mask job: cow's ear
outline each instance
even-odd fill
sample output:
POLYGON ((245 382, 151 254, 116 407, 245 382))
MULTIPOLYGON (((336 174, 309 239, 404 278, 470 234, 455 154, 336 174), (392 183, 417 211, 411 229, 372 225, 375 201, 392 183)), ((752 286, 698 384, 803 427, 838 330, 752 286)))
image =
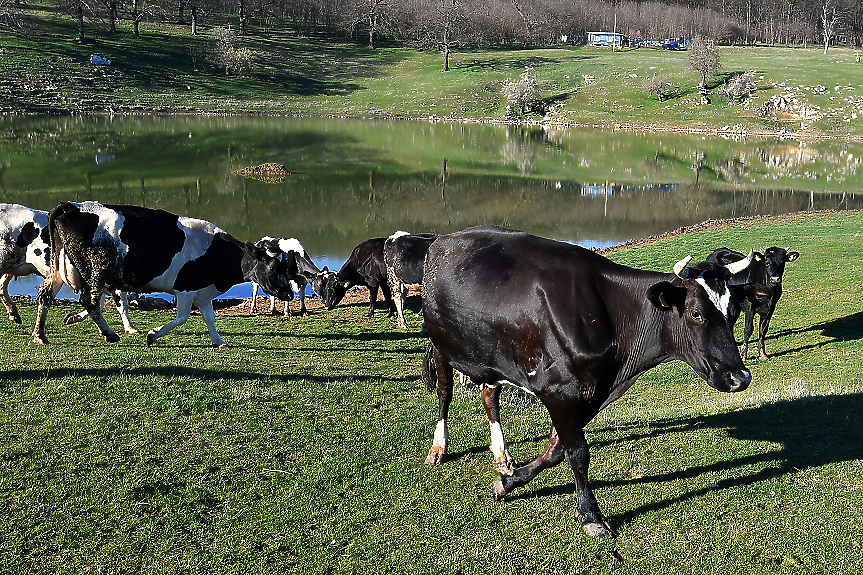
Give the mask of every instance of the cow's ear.
POLYGON ((754 256, 754 261, 761 261, 765 258, 764 257, 763 253, 756 251, 753 252, 754 256))
POLYGON ((325 273, 329 271, 328 268, 328 266, 324 266, 323 270, 320 271, 323 273, 325 273))
POLYGON ((250 241, 246 241, 244 245, 246 253, 253 257, 258 259, 262 258, 265 253, 265 251, 258 248, 250 241))
POLYGON ((666 281, 663 281, 651 286, 647 292, 647 299, 655 306, 660 309, 667 311, 678 305, 679 302, 681 289, 666 281))
POLYGON ((40 228, 32 222, 27 222, 23 227, 18 237, 15 242, 17 246, 23 248, 27 246, 40 235, 40 228))
POLYGON ((796 260, 800 255, 798 252, 790 252, 786 253, 786 261, 788 262, 792 262, 796 260))
POLYGON ((344 281, 343 284, 345 289, 348 289, 351 285, 350 281, 344 281))

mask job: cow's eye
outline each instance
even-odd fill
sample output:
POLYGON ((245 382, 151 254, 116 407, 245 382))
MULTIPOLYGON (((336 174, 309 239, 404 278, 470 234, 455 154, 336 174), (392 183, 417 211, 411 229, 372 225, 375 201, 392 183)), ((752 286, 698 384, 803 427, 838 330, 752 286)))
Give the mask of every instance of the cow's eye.
POLYGON ((690 316, 693 321, 700 323, 704 321, 703 317, 699 311, 694 309, 690 311, 690 316))

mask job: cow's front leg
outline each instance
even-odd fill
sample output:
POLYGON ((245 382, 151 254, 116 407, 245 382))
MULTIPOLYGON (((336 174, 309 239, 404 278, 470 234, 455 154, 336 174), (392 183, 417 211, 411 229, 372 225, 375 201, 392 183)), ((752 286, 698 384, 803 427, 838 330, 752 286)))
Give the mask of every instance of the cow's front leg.
POLYGON ((8 317, 12 322, 20 324, 22 323, 18 310, 8 292, 8 286, 13 276, 11 273, 3 274, 2 280, 0 280, 0 296, 7 311, 8 317))
POLYGON ((514 469, 510 475, 499 475, 493 484, 492 493, 495 500, 500 500, 514 489, 525 485, 537 476, 543 470, 557 465, 564 460, 564 449, 556 429, 553 425, 550 431, 548 444, 544 452, 539 456, 525 465, 514 469))
POLYGON ((600 510, 587 478, 590 458, 589 448, 582 428, 570 428, 559 432, 564 448, 565 456, 573 471, 576 485, 577 508, 582 519, 582 528, 589 535, 595 538, 608 537, 614 537, 615 533, 612 527, 600 510))
MULTIPOLYGON (((300 316, 304 317, 309 315, 305 302, 305 286, 302 286, 299 293, 300 309, 300 316)), ((286 310, 288 310, 288 305, 286 302, 286 310)))
POLYGON ((375 311, 375 307, 377 299, 378 291, 379 287, 376 285, 372 286, 369 286, 369 308, 367 316, 369 318, 373 317, 375 311))
POLYGON ((158 338, 162 337, 178 326, 183 324, 189 319, 195 292, 182 292, 175 295, 176 299, 177 315, 175 319, 164 325, 153 329, 147 334, 147 344, 152 345, 158 338))
POLYGON ((102 311, 102 306, 104 299, 103 290, 101 287, 97 290, 90 291, 89 286, 85 285, 82 290, 81 298, 80 299, 89 315, 96 325, 106 342, 113 343, 120 341, 119 336, 113 331, 104 318, 102 311))
POLYGON ((123 324, 125 333, 131 335, 139 335, 140 331, 132 325, 129 315, 129 309, 128 296, 125 291, 115 290, 113 294, 113 298, 115 302, 123 324))
POLYGON ((213 347, 220 348, 226 348, 230 346, 220 337, 215 328, 215 316, 211 298, 205 302, 197 304, 208 330, 212 341, 213 347))
POLYGON ((765 340, 770 321, 770 316, 762 316, 760 318, 758 342, 758 352, 760 360, 766 360, 770 357, 766 354, 765 345, 765 340))
POLYGON ((447 424, 448 412, 453 397, 453 368, 433 346, 431 360, 434 364, 437 377, 437 393, 439 401, 439 419, 436 426, 433 442, 428 455, 424 463, 436 465, 443 463, 448 450, 448 428, 447 424))
POLYGON ((748 354, 748 342, 754 330, 754 312, 751 308, 745 311, 745 320, 743 342, 740 352, 741 357, 744 361, 748 354))
POLYGON ((250 307, 249 311, 249 315, 253 315, 255 313, 256 303, 257 294, 259 285, 255 282, 251 282, 252 288, 252 293, 250 307))
POLYGON ((482 399, 489 421, 491 440, 490 449, 494 456, 493 465, 496 471, 503 475, 512 475, 515 465, 502 431, 499 413, 499 400, 502 389, 501 385, 491 386, 487 384, 481 384, 481 391, 482 399))

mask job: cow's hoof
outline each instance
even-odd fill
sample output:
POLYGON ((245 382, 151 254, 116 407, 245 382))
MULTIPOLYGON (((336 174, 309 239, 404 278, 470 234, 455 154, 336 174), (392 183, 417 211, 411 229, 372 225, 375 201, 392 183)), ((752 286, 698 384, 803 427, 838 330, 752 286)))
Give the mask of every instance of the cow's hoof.
POLYGON ((46 345, 49 343, 48 342, 47 338, 42 337, 35 335, 33 337, 33 341, 35 344, 42 345, 46 345))
POLYGON ((65 317, 64 322, 65 325, 71 325, 79 322, 83 320, 84 319, 80 317, 76 314, 70 314, 65 317))
POLYGON ((424 462, 425 464, 434 465, 439 465, 443 463, 445 456, 445 452, 439 448, 435 447, 432 447, 429 453, 424 462))
POLYGON ((22 321, 20 317, 16 315, 9 315, 9 319, 14 323, 18 324, 22 324, 22 321))
POLYGON ((140 331, 134 328, 130 328, 132 329, 125 330, 125 333, 129 335, 140 335, 140 331))
POLYGON ((592 523, 584 522, 582 527, 586 534, 596 539, 609 537, 613 539, 616 535, 611 527, 607 522, 599 523, 592 523))
POLYGON ((216 344, 212 344, 212 347, 216 349, 226 349, 230 347, 229 344, 222 342, 224 343, 216 344))
POLYGON ((502 476, 500 474, 495 480, 492 487, 492 495, 495 501, 499 501, 503 499, 507 492, 503 482, 502 476))
POLYGON ((120 341, 120 339, 118 335, 114 334, 107 334, 109 335, 104 335, 104 338, 106 342, 111 343, 115 343, 120 341))
POLYGON ((769 358, 769 356, 765 353, 763 353, 759 355, 760 360, 768 360, 769 358))
POLYGON ((148 346, 152 345, 155 341, 156 339, 155 335, 156 331, 150 331, 147 335, 147 344, 148 346))
POLYGON ((496 458, 493 462, 493 466, 496 471, 502 475, 513 475, 515 467, 514 459, 507 453, 504 457, 496 458))

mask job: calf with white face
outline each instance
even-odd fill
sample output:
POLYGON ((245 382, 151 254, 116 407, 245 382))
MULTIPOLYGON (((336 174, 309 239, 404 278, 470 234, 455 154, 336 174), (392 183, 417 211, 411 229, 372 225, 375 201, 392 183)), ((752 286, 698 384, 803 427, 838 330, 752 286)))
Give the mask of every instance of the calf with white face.
POLYGON ((292 298, 285 264, 248 242, 243 243, 209 222, 136 206, 103 205, 97 202, 72 203, 65 201, 50 211, 48 226, 53 257, 51 273, 39 292, 39 312, 33 336, 36 343, 46 343, 45 318, 54 297, 49 287, 59 273, 68 284, 81 290, 81 301, 107 341, 118 341, 117 336, 105 322, 98 305, 99 295, 105 287, 142 293, 165 292, 177 296, 177 316, 172 322, 148 332, 148 345, 188 320, 193 305, 198 307, 207 326, 213 345, 219 347, 228 346, 216 331, 212 300, 234 285, 253 280, 267 293, 283 299, 292 298))
MULTIPOLYGON (((300 301, 300 316, 309 315, 305 303, 305 289, 310 282, 314 290, 322 273, 308 256, 300 242, 294 238, 274 238, 266 236, 254 244, 255 246, 266 251, 269 256, 277 258, 285 262, 287 267, 287 274, 291 284, 292 290, 298 294, 300 301)), ((259 284, 252 282, 252 299, 249 314, 254 314, 259 284)), ((274 315, 276 311, 275 297, 270 294, 270 314, 274 315)), ((285 300, 284 307, 284 316, 290 318, 289 300, 285 300)))

